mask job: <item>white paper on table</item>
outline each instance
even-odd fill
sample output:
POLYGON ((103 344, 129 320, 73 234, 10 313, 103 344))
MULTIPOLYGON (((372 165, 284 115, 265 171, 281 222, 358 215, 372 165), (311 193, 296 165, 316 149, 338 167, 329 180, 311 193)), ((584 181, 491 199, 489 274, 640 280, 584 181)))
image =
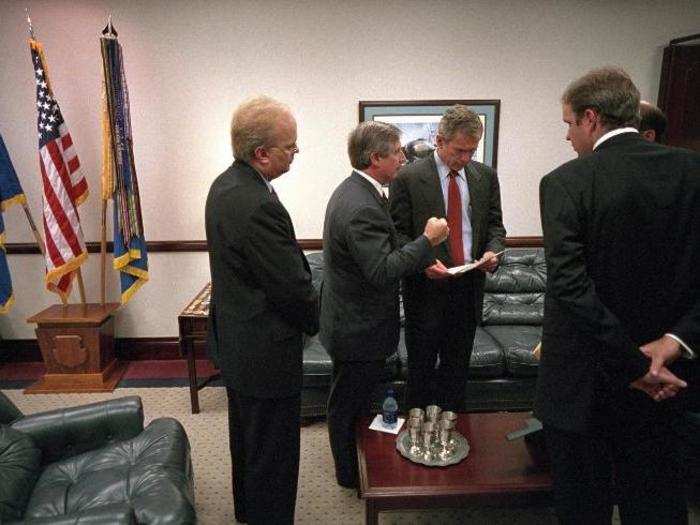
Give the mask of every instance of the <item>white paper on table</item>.
POLYGON ((372 421, 368 429, 382 432, 394 434, 398 434, 405 420, 404 418, 399 417, 394 425, 388 426, 384 425, 382 415, 378 414, 372 421))
POLYGON ((449 268, 446 271, 453 275, 456 275, 468 272, 474 269, 479 267, 489 260, 490 260, 503 254, 506 251, 504 250, 493 255, 488 259, 481 259, 477 261, 463 265, 449 268))

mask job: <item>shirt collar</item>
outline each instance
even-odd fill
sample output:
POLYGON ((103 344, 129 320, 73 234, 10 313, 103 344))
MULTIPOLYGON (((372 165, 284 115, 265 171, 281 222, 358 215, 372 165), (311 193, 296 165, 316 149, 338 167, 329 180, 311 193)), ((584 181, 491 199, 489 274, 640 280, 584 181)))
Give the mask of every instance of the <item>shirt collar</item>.
POLYGON ((609 139, 617 135, 625 133, 638 133, 638 130, 632 127, 624 127, 622 128, 618 128, 610 131, 606 133, 597 140, 593 147, 593 151, 604 142, 609 139))
MULTIPOLYGON (((450 169, 442 160, 438 154, 437 149, 434 152, 434 157, 438 173, 440 179, 446 179, 449 175, 450 169)), ((463 168, 457 172, 459 177, 464 177, 466 181, 465 169, 463 168)))
POLYGON ((370 182, 375 189, 376 189, 380 196, 385 196, 384 190, 382 185, 377 181, 373 178, 362 171, 354 168, 354 171, 364 178, 370 182))

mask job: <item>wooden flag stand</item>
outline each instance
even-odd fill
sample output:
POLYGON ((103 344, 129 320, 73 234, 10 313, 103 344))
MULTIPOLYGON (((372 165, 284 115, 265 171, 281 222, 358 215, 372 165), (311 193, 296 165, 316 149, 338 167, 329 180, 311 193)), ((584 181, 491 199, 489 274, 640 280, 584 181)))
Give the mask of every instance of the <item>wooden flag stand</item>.
POLYGON ((27 322, 37 324, 36 332, 46 369, 44 377, 24 391, 25 394, 107 392, 113 391, 126 370, 127 365, 116 360, 114 344, 114 322, 113 315, 119 307, 119 303, 111 303, 103 304, 90 303, 78 304, 54 305, 28 318, 27 322))

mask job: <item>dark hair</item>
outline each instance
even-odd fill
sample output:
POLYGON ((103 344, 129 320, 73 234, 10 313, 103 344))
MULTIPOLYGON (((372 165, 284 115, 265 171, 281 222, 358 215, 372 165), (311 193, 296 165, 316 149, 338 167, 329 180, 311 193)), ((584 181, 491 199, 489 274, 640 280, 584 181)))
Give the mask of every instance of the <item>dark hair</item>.
POLYGON ((642 100, 639 107, 640 118, 639 131, 643 132, 647 130, 655 130, 656 141, 659 142, 663 137, 666 130, 668 121, 664 113, 656 106, 642 100))
POLYGON ((577 119, 581 118, 586 109, 592 109, 598 114, 602 125, 609 130, 631 125, 635 125, 638 121, 640 94, 630 77, 623 69, 615 67, 605 67, 593 70, 570 84, 562 96, 562 103, 570 106, 577 119))

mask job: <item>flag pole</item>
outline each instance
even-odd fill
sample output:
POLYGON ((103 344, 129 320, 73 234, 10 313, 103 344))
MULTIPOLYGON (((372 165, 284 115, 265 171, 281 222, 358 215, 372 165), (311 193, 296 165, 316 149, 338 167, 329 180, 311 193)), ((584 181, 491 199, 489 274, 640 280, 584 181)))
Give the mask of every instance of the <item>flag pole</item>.
POLYGON ((28 21, 28 29, 30 37, 33 39, 35 38, 32 24, 30 16, 30 12, 29 7, 25 8, 27 23, 28 21))
POLYGON ((107 203, 107 199, 102 199, 101 220, 101 264, 101 303, 103 307, 106 302, 106 223, 107 203))

